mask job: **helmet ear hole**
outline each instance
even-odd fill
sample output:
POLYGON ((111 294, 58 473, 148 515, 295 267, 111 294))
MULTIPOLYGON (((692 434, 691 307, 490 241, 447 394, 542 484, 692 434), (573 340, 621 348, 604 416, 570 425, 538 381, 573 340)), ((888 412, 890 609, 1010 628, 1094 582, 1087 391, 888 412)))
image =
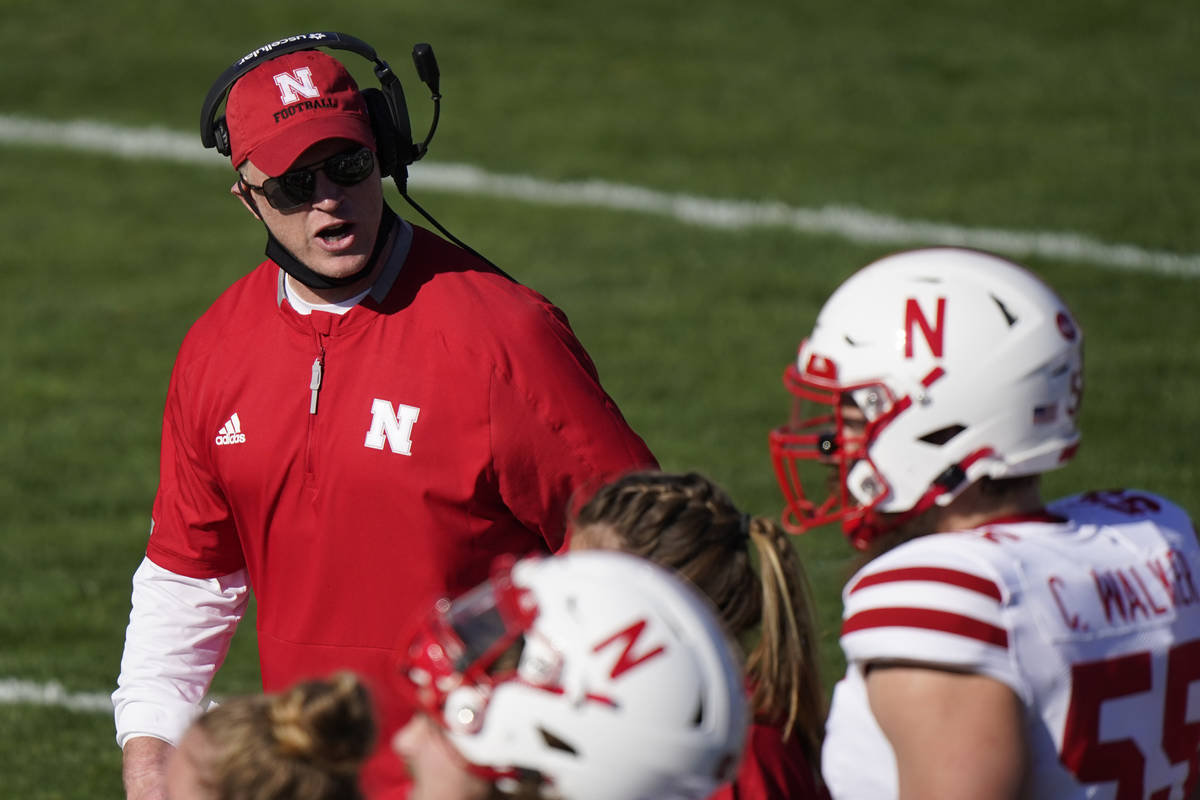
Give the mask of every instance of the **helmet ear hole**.
POLYGON ((966 426, 959 424, 954 424, 931 432, 919 437, 920 441, 939 446, 945 445, 962 432, 966 430, 966 426))
POLYGON ((578 751, 566 741, 545 729, 544 727, 539 727, 538 731, 547 747, 572 755, 578 755, 578 751))

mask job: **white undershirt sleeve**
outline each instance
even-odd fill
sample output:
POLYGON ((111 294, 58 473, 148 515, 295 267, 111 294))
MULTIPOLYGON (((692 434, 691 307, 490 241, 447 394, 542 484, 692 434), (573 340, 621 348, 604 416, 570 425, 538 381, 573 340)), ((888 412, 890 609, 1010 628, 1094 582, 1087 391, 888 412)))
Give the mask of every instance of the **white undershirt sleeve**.
POLYGON ((201 703, 216 672, 225 657, 236 629, 245 612, 249 594, 245 569, 218 578, 202 579, 183 576, 165 569, 145 558, 133 576, 132 607, 116 690, 112 696, 118 746, 124 747, 127 740, 136 736, 149 736, 175 744, 202 707, 201 703))

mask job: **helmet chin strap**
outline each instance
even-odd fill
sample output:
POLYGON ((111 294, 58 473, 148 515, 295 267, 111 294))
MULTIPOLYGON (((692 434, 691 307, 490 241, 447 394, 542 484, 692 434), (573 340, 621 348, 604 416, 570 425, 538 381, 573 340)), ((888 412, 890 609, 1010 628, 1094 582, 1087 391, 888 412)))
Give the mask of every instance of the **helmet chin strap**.
POLYGON ((266 256, 279 266, 289 275, 302 284, 312 289, 321 290, 343 287, 357 282, 369 274, 376 264, 396 224, 396 215, 384 201, 382 212, 373 249, 364 266, 358 271, 348 276, 334 277, 323 275, 313 270, 299 260, 278 241, 268 226, 264 225, 267 229, 266 256))

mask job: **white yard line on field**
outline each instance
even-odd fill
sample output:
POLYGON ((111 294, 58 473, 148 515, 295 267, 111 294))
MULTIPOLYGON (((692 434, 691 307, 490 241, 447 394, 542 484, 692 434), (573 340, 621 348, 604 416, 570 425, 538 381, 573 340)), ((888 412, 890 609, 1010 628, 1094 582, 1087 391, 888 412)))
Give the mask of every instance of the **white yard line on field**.
POLYGON ((79 712, 98 712, 113 713, 113 706, 109 693, 91 692, 69 692, 60 684, 56 682, 41 683, 13 678, 0 678, 0 705, 36 705, 57 707, 79 712))
MULTIPOLYGON (((1132 244, 1105 242, 1082 234, 1058 231, 1026 231, 965 227, 925 220, 905 219, 850 206, 830 205, 814 208, 796 207, 773 201, 757 202, 662 192, 638 186, 597 180, 553 182, 527 176, 495 174, 470 165, 421 162, 410 168, 410 187, 518 200, 542 205, 602 208, 656 215, 698 226, 721 229, 776 228, 811 234, 838 236, 849 241, 902 247, 917 245, 958 245, 994 251, 1017 258, 1032 257, 1089 264, 1106 268, 1196 278, 1200 276, 1200 255, 1150 250, 1132 244)), ((0 113, 0 143, 61 148, 132 158, 218 165, 228 162, 216 153, 202 147, 197 136, 159 128, 128 128, 95 121, 58 122, 0 113)))

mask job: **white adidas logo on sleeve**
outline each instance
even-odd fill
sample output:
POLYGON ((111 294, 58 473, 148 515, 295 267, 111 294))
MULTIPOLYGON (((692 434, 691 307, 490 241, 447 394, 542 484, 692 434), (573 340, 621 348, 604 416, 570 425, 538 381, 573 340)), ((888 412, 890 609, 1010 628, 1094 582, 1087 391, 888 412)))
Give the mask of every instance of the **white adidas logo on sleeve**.
POLYGON ((241 430, 241 421, 236 411, 220 430, 218 434, 215 438, 215 444, 219 446, 222 445, 238 444, 246 442, 246 436, 241 430))

